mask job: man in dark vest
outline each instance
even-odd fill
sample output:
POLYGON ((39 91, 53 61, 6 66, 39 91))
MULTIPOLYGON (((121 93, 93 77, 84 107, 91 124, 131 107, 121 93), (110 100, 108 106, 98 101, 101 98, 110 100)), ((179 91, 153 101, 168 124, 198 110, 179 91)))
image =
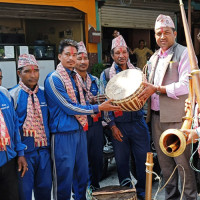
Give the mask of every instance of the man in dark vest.
MULTIPOLYGON (((184 108, 185 100, 188 95, 188 83, 189 85, 188 74, 190 71, 190 67, 187 48, 176 43, 175 40, 177 35, 173 21, 169 16, 159 15, 155 24, 155 35, 156 41, 160 49, 153 54, 148 65, 148 73, 149 71, 148 83, 145 84, 146 88, 140 95, 140 99, 146 99, 151 96, 151 103, 149 107, 151 110, 151 116, 152 134, 159 161, 165 182, 167 181, 174 169, 178 164, 184 167, 186 177, 185 180, 184 199, 188 199, 193 200, 197 199, 197 193, 194 174, 189 165, 190 151, 190 147, 188 146, 183 154, 177 157, 167 157, 161 150, 159 144, 159 140, 162 133, 166 130, 170 128, 180 129, 182 124, 182 117, 185 116, 184 108)), ((179 200, 181 196, 178 187, 178 174, 179 172, 182 182, 184 177, 183 170, 178 168, 179 171, 175 173, 167 185, 165 191, 165 200, 179 200)), ((150 119, 150 109, 147 118, 150 119)))

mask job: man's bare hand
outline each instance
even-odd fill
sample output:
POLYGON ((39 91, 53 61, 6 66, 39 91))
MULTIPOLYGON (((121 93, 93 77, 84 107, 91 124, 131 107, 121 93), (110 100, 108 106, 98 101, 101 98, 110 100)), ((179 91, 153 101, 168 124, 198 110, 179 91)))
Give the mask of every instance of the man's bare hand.
POLYGON ((115 139, 121 142, 123 141, 122 138, 123 136, 121 132, 116 126, 112 126, 111 131, 112 129, 112 134, 114 138, 115 139))
POLYGON ((146 82, 141 83, 145 86, 145 88, 138 96, 139 100, 144 101, 146 101, 150 96, 156 92, 156 86, 154 86, 154 85, 149 83, 145 81, 146 82))
POLYGON ((191 101, 187 98, 185 101, 185 112, 187 112, 187 110, 192 108, 191 103, 191 101))
POLYGON ((200 138, 199 137, 197 133, 196 129, 182 129, 181 131, 185 133, 188 137, 187 138, 187 144, 194 143, 195 143, 199 140, 196 140, 200 138))
POLYGON ((105 102, 106 98, 105 95, 96 95, 98 96, 94 96, 90 101, 91 105, 92 104, 102 103, 105 102))
POLYGON ((106 101, 98 106, 99 110, 99 112, 102 111, 121 111, 121 107, 119 106, 115 106, 111 104, 113 100, 111 99, 107 101, 106 101))
POLYGON ((24 156, 20 156, 19 158, 18 156, 18 171, 20 172, 21 170, 21 177, 25 177, 24 176, 26 172, 27 170, 28 172, 28 165, 24 156))

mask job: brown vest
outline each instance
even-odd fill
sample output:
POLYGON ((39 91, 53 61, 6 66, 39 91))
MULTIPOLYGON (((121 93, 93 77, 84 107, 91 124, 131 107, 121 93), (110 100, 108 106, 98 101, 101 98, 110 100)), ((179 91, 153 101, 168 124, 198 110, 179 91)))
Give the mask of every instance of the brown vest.
MULTIPOLYGON (((162 94, 159 96, 160 110, 160 122, 164 123, 175 122, 180 122, 182 121, 182 117, 185 116, 184 106, 185 104, 185 99, 189 96, 187 95, 178 96, 179 99, 173 99, 168 97, 167 94, 162 94)), ((170 84, 174 82, 178 82, 179 80, 178 67, 181 56, 186 47, 183 46, 176 43, 175 43, 172 48, 165 60, 165 64, 162 71, 162 74, 160 75, 161 79, 161 85, 164 86, 170 84)), ((150 83, 152 83, 153 84, 155 73, 158 61, 158 51, 154 53, 150 60, 151 62, 151 71, 148 79, 150 83)), ((150 98, 148 101, 149 104, 148 107, 147 122, 150 121, 150 98)))

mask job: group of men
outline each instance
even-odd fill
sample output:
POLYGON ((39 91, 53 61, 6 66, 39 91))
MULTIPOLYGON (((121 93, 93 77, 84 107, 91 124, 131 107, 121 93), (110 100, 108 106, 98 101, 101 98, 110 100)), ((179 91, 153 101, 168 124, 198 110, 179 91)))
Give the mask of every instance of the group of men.
MULTIPOLYGON (((150 149, 150 137, 148 127, 145 121, 143 110, 132 112, 122 112, 120 107, 111 105, 112 100, 105 101, 104 90, 109 80, 118 73, 124 70, 136 68, 129 62, 129 50, 123 38, 120 34, 112 41, 111 55, 114 61, 111 67, 103 71, 100 78, 100 89, 97 78, 87 72, 89 61, 86 48, 83 42, 77 42, 67 39, 60 42, 58 53, 58 58, 60 62, 57 66, 56 70, 47 75, 44 85, 44 89, 38 86, 39 72, 39 66, 34 56, 29 54, 24 54, 19 57, 17 73, 20 79, 20 83, 9 91, 0 86, 0 199, 7 200, 32 200, 32 190, 36 200, 51 200, 52 178, 53 180, 54 200, 70 200, 72 190, 74 200, 86 200, 86 192, 88 185, 94 190, 100 187, 99 183, 101 176, 103 148, 103 135, 102 118, 106 121, 112 131, 114 150, 120 186, 133 187, 130 175, 129 164, 130 154, 132 153, 135 159, 137 183, 136 187, 138 199, 145 199, 145 168, 146 154, 150 149)), ((147 119, 151 119, 152 134, 164 180, 168 179, 177 164, 183 165, 186 173, 185 182, 184 199, 197 200, 197 193, 194 173, 189 165, 189 145, 183 154, 175 158, 171 158, 163 154, 159 146, 159 139, 162 132, 169 128, 180 128, 184 109, 185 100, 188 93, 188 75, 190 67, 187 48, 175 43, 176 33, 174 24, 170 16, 159 15, 155 24, 155 37, 160 49, 154 53, 149 62, 147 68, 148 73, 147 81, 144 82, 145 88, 138 97, 142 100, 149 100, 149 109, 147 119)), ((167 184, 165 198, 167 200, 180 200, 180 193, 178 187, 178 173, 183 181, 183 171, 179 170, 167 184)), ((198 137, 199 129, 196 130, 185 130, 189 135, 188 143, 198 137)))
POLYGON ((64 40, 60 42, 58 59, 61 61, 56 70, 47 76, 45 83, 45 90, 38 86, 39 74, 39 66, 34 56, 30 54, 24 54, 19 56, 17 73, 20 79, 19 84, 8 91, 2 87, 0 92, 1 98, 1 134, 0 185, 0 197, 5 200, 31 200, 33 191, 36 200, 51 200, 52 177, 53 179, 54 199, 70 199, 73 185, 74 199, 86 199, 86 189, 89 183, 95 189, 100 188, 99 183, 101 175, 103 148, 103 130, 101 122, 101 111, 120 110, 120 107, 111 105, 111 101, 105 101, 104 96, 97 96, 98 92, 97 79, 87 73, 89 62, 86 49, 83 42, 78 43, 71 40, 64 40), (17 176, 16 163, 18 162, 18 170, 20 172, 17 176), (104 102, 98 106, 97 101, 104 102), (77 72, 73 71, 76 66, 77 72), (50 152, 50 142, 51 144, 51 155, 50 152))

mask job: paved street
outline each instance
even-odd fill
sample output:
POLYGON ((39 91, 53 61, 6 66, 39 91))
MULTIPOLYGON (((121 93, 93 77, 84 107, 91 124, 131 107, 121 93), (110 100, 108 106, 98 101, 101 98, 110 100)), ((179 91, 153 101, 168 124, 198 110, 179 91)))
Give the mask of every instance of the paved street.
MULTIPOLYGON (((116 169, 115 160, 114 160, 110 163, 109 164, 106 178, 101 181, 100 184, 101 187, 109 186, 114 185, 119 185, 118 179, 117 177, 117 173, 116 169)), ((152 199, 153 199, 156 192, 158 188, 158 183, 157 181, 153 183, 152 188, 152 199)), ((159 192, 157 196, 156 200, 164 200, 164 190, 160 192, 159 192)), ((133 180, 136 185, 136 181, 133 176, 132 178, 133 180)), ((200 200, 200 196, 199 195, 198 200, 200 200)), ((34 200, 34 198, 31 199, 34 200)), ((73 200, 73 198, 70 199, 73 200)), ((52 198, 53 200, 53 195, 52 198)))
MULTIPOLYGON (((101 187, 112 185, 119 185, 119 182, 118 181, 116 167, 114 159, 110 165, 109 163, 109 166, 107 174, 107 178, 106 178, 100 182, 101 187)), ((153 198, 155 193, 156 193, 158 186, 158 182, 155 182, 152 186, 152 196, 153 198)), ((159 193, 158 192, 157 200, 164 200, 164 191, 163 191, 159 193)), ((136 184, 136 181, 133 176, 132 179, 133 179, 135 184, 136 184)))
MULTIPOLYGON (((119 184, 118 181, 116 167, 114 159, 111 164, 109 164, 108 172, 107 174, 107 178, 105 178, 105 179, 101 181, 100 186, 101 184, 101 187, 112 185, 117 185, 119 184)), ((158 181, 157 181, 153 183, 152 188, 152 199, 153 199, 156 192, 158 188, 158 181)), ((159 192, 157 196, 156 200, 164 200, 164 190, 160 192, 159 192)), ((136 182, 136 180, 132 177, 134 181, 135 184, 136 182)), ((200 196, 199 195, 198 200, 200 200, 200 196)))

